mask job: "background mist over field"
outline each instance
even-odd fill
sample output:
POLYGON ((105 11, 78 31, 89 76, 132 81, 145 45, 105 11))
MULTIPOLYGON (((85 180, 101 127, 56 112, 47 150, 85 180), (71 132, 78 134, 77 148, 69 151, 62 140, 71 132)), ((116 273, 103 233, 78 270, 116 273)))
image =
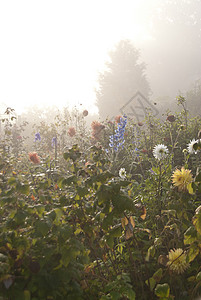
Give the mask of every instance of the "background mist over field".
MULTIPOLYGON (((131 0, 98 0, 52 1, 20 1, 1 1, 0 6, 0 107, 1 113, 9 106, 14 108, 19 114, 27 107, 37 106, 43 110, 48 106, 54 105, 58 108, 66 106, 71 107, 75 106, 88 109, 91 114, 98 113, 96 91, 99 87, 99 74, 106 70, 106 63, 109 59, 109 54, 121 40, 129 40, 139 52, 139 61, 145 64, 144 74, 150 86, 149 100, 157 103, 159 109, 173 105, 175 98, 178 94, 188 95, 190 101, 195 101, 199 107, 201 68, 200 50, 201 50, 201 0, 178 0, 174 1, 148 0, 135 1, 131 0)), ((200 113, 196 108, 195 113, 200 113)))

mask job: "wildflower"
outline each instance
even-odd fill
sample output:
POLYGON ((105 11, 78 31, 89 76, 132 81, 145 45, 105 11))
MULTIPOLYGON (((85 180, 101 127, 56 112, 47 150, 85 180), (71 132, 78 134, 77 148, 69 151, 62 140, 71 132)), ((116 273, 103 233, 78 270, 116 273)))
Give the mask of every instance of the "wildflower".
POLYGON ((70 137, 73 137, 76 133, 75 128, 74 127, 70 127, 68 130, 68 133, 70 137))
POLYGON ((201 141, 197 140, 193 139, 194 140, 191 140, 187 147, 189 153, 192 154, 197 154, 197 152, 194 148, 193 146, 201 141))
POLYGON ((39 164, 40 163, 40 159, 37 153, 35 152, 31 152, 30 151, 29 156, 30 161, 34 163, 35 164, 39 164))
POLYGON ((110 136, 110 141, 109 146, 115 150, 116 151, 118 151, 118 148, 121 147, 123 148, 123 145, 125 141, 124 137, 126 124, 127 124, 127 118, 124 114, 123 118, 121 118, 120 123, 118 123, 116 131, 115 129, 115 134, 110 136))
POLYGON ((126 173, 125 168, 121 168, 119 171, 119 176, 123 179, 127 178, 126 177, 126 173))
POLYGON ((51 142, 52 147, 56 147, 57 145, 57 137, 53 137, 52 140, 52 144, 51 142))
POLYGON ((175 186, 179 188, 177 189, 180 191, 186 191, 188 190, 188 186, 193 180, 193 178, 190 170, 186 169, 185 170, 183 166, 181 169, 181 171, 178 169, 175 170, 172 176, 172 181, 175 186))
POLYGON ((162 144, 159 144, 155 146, 153 150, 153 154, 156 159, 160 160, 166 157, 168 153, 169 152, 167 147, 166 146, 162 144))
POLYGON ((120 123, 122 116, 121 115, 117 115, 115 118, 116 123, 120 123))
POLYGON ((174 122, 176 119, 174 115, 168 115, 166 120, 170 122, 174 122))
POLYGON ((189 267, 189 263, 186 262, 187 257, 186 253, 180 248, 176 249, 171 249, 168 254, 168 260, 167 265, 171 271, 175 273, 180 274, 184 273, 185 270, 189 267))
POLYGON ((101 124, 101 123, 97 121, 93 121, 91 124, 92 132, 92 136, 94 139, 98 139, 100 138, 100 134, 103 128, 104 130, 105 126, 101 124))
POLYGON ((149 153, 148 152, 148 150, 146 149, 142 149, 141 152, 145 154, 149 153))
POLYGON ((86 110, 83 111, 83 115, 85 118, 88 114, 88 111, 86 110))
POLYGON ((138 126, 143 126, 144 124, 142 122, 138 122, 138 126))
POLYGON ((35 143, 37 141, 41 141, 41 138, 40 133, 36 133, 35 136, 35 141, 34 139, 35 143))

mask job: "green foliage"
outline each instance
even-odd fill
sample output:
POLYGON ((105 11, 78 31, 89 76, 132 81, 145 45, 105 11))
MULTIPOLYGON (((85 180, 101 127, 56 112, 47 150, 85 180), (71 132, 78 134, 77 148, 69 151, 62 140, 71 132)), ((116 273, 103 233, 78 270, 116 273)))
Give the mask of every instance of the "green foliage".
MULTIPOLYGON (((14 299, 38 299, 42 300, 53 299, 140 299, 190 299, 198 296, 201 292, 200 266, 201 262, 201 223, 200 188, 201 184, 200 167, 200 149, 196 148, 197 154, 188 152, 187 145, 197 134, 201 125, 201 119, 189 119, 185 111, 173 117, 163 122, 149 115, 142 127, 130 119, 127 127, 124 148, 115 154, 109 149, 108 140, 100 138, 97 143, 88 139, 83 145, 81 140, 51 158, 49 153, 43 152, 40 164, 35 164, 23 155, 19 158, 2 150, 0 161, 0 296, 3 300, 14 299), (191 170, 193 178, 191 185, 192 189, 189 194, 189 187, 181 191, 172 183, 172 173, 183 166, 191 170), (154 146, 163 143, 168 146, 169 154, 162 161, 154 158, 152 152, 154 146), (137 151, 135 138, 131 135, 133 128, 138 131, 139 142, 137 151), (127 172, 125 178, 119 177, 119 170, 123 166, 127 172), (175 253, 181 253, 178 258, 175 253)), ((104 129, 107 137, 112 133, 110 125, 105 125, 104 129)))

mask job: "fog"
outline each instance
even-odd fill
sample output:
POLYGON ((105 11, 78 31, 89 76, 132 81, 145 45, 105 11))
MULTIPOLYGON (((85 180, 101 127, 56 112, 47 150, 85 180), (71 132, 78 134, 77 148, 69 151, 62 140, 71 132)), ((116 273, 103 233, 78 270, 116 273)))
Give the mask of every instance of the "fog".
MULTIPOLYGON (((148 99, 151 103, 156 103, 159 110, 170 107, 174 109, 175 97, 181 94, 194 100, 199 109, 199 102, 201 67, 200 51, 201 47, 201 0, 195 0, 165 0, 123 1, 119 0, 101 1, 94 0, 78 1, 19 1, 0 2, 0 38, 1 42, 0 53, 0 108, 2 114, 8 106, 14 108, 18 114, 24 113, 32 107, 37 106, 43 111, 48 106, 53 106, 59 109, 63 107, 87 109, 91 115, 98 114, 96 92, 99 88, 99 74, 105 72, 109 54, 121 40, 129 40, 135 48, 139 50, 139 61, 145 64, 144 74, 150 86, 150 93, 148 99), (192 95, 192 89, 194 92, 196 87, 196 92, 192 95)), ((130 99, 125 96, 125 103, 130 99)), ((201 112, 196 109, 196 113, 200 114, 201 112)), ((116 89, 115 82, 112 88, 116 89)))

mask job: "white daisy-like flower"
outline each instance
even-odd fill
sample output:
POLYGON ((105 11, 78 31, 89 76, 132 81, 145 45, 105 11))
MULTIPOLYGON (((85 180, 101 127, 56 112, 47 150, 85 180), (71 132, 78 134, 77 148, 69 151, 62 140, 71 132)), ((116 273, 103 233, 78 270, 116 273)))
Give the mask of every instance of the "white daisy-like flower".
POLYGON ((193 148, 194 144, 198 143, 200 141, 198 140, 192 139, 194 140, 191 140, 187 147, 189 153, 192 154, 197 154, 197 151, 193 148))
POLYGON ((125 168, 121 168, 119 171, 119 176, 123 179, 127 178, 126 177, 126 173, 125 168))
POLYGON ((166 146, 163 144, 159 144, 155 146, 153 150, 153 154, 156 159, 160 160, 166 157, 169 151, 168 150, 167 146, 166 146))

